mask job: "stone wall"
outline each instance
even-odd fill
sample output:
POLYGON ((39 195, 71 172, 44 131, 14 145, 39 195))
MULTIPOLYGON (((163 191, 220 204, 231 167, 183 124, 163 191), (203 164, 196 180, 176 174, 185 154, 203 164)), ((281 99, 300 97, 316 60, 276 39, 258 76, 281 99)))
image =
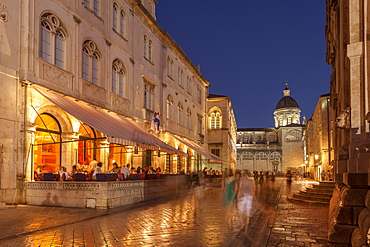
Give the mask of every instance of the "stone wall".
POLYGON ((66 182, 52 181, 26 182, 26 204, 35 205, 42 205, 68 207, 90 208, 103 209, 113 208, 159 198, 175 194, 179 190, 183 188, 186 183, 186 176, 177 176, 170 179, 152 180, 125 181, 111 182, 66 182))
POLYGON ((333 192, 333 196, 330 202, 329 215, 328 238, 329 243, 328 246, 339 247, 339 246, 343 247, 348 246, 358 247, 369 246, 370 236, 368 236, 370 228, 370 191, 366 188, 356 188, 345 186, 344 187, 337 185, 333 192))

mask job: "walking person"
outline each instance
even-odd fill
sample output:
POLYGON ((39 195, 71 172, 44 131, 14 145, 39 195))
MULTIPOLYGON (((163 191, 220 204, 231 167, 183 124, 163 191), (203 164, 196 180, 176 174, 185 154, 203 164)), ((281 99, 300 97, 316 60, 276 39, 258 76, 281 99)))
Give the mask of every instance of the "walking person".
MULTIPOLYGON (((244 218, 245 228, 244 226, 244 231, 246 234, 248 227, 250 218, 254 199, 253 194, 253 182, 249 179, 248 178, 246 173, 243 173, 238 181, 237 187, 238 187, 237 191, 235 191, 236 195, 236 199, 238 211, 242 214, 240 215, 244 218)), ((240 174, 239 172, 238 175, 240 174)))

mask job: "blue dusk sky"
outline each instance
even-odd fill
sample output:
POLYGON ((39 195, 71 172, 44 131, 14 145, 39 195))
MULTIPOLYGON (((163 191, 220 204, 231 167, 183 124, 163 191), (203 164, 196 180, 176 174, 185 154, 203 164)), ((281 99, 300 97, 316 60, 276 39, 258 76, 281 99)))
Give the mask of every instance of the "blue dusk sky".
POLYGON ((211 84, 210 93, 230 96, 237 121, 238 128, 273 127, 273 112, 277 103, 283 96, 283 90, 287 80, 291 91, 291 95, 298 103, 302 112, 300 117, 304 115, 309 119, 313 112, 320 95, 329 93, 329 79, 331 72, 331 67, 325 62, 326 45, 324 28, 326 23, 325 10, 325 1, 320 0, 173 0, 159 0, 156 6, 157 21, 175 40, 182 48, 195 65, 200 64, 202 74, 211 84))

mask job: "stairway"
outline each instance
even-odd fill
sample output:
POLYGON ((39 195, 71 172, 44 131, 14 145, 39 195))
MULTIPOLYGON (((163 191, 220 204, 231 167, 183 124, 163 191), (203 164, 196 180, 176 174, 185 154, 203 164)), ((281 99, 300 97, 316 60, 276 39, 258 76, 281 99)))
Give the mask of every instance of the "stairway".
POLYGON ((315 184, 311 187, 307 187, 305 191, 299 191, 299 193, 294 193, 292 197, 288 197, 288 200, 293 201, 306 203, 324 205, 329 205, 331 197, 332 197, 333 190, 335 187, 335 182, 327 181, 329 182, 320 182, 319 184, 315 184))

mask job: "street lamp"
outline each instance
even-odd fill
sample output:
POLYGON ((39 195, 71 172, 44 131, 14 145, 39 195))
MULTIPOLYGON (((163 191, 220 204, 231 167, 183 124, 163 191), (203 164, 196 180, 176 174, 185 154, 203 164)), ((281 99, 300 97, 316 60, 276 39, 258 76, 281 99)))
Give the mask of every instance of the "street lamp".
POLYGON ((314 156, 315 160, 318 160, 319 156, 320 155, 315 154, 317 155, 314 156))

